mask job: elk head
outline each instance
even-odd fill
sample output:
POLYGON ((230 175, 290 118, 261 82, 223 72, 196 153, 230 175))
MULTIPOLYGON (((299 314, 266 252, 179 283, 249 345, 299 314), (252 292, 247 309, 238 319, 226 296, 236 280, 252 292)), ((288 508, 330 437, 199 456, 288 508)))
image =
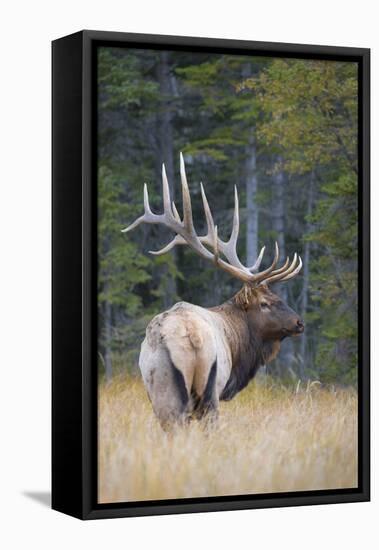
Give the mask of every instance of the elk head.
POLYGON ((150 251, 151 254, 158 255, 164 254, 177 245, 188 245, 200 256, 212 262, 218 267, 243 282, 243 289, 233 298, 234 303, 244 309, 248 315, 249 323, 261 333, 265 340, 280 340, 286 337, 301 334, 304 329, 304 324, 295 312, 273 292, 268 288, 271 283, 288 281, 297 275, 302 267, 301 258, 295 253, 292 262, 288 257, 282 267, 277 267, 279 259, 279 249, 276 242, 273 261, 267 269, 259 271, 265 248, 262 248, 257 259, 253 265, 249 267, 242 264, 237 253, 237 243, 239 231, 239 203, 236 185, 234 189, 234 211, 232 232, 228 242, 224 241, 220 238, 205 194, 204 187, 200 184, 202 198, 207 226, 207 233, 203 236, 198 236, 195 230, 193 221, 191 200, 186 176, 183 156, 180 153, 180 169, 182 189, 183 211, 183 220, 181 219, 174 203, 170 198, 170 193, 164 163, 162 167, 163 204, 164 208, 163 214, 154 214, 150 209, 147 187, 144 183, 144 214, 122 231, 127 232, 133 229, 142 223, 161 224, 172 230, 176 234, 171 242, 159 251, 150 251))
POLYGON ((296 336, 302 334, 304 330, 304 324, 300 317, 276 294, 264 283, 256 287, 252 287, 245 285, 241 291, 233 298, 234 302, 246 311, 250 326, 253 330, 255 334, 260 334, 262 341, 273 341, 282 340, 289 336, 296 336))

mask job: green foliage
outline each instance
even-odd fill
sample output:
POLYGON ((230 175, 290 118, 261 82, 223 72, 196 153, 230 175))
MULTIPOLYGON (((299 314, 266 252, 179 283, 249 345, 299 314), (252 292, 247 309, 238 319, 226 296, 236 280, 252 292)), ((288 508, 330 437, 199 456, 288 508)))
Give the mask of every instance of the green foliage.
POLYGON ((308 215, 309 232, 303 238, 311 244, 313 252, 310 281, 311 310, 307 315, 307 328, 316 331, 318 340, 313 371, 324 381, 356 382, 357 373, 357 215, 358 211, 357 194, 357 65, 352 63, 276 59, 255 78, 244 81, 244 86, 258 96, 263 115, 257 136, 267 147, 274 146, 281 154, 281 164, 294 177, 312 172, 317 175, 317 193, 312 215, 308 215))
POLYGON ((103 109, 119 110, 121 108, 146 108, 150 102, 154 102, 157 96, 158 84, 150 79, 143 79, 144 65, 149 62, 152 55, 151 52, 146 51, 146 56, 137 56, 133 53, 125 53, 123 50, 115 48, 100 48, 99 52, 98 69, 98 81, 102 95, 103 95, 102 104, 103 109))
POLYGON ((131 315, 135 315, 141 306, 141 298, 135 291, 137 285, 148 281, 150 276, 147 270, 151 262, 148 257, 143 254, 135 243, 125 237, 121 232, 126 220, 137 213, 135 206, 123 200, 123 187, 120 173, 105 166, 100 166, 98 175, 99 249, 99 292, 98 297, 100 306, 103 302, 108 302, 114 305, 122 305, 127 308, 131 315))
POLYGON ((257 134, 266 144, 278 147, 286 156, 286 169, 293 173, 307 173, 317 166, 334 162, 336 158, 345 169, 357 170, 356 148, 357 144, 357 64, 321 61, 277 59, 254 79, 250 79, 245 82, 246 89, 251 89, 259 100, 265 119, 257 134))
POLYGON ((315 302, 319 304, 320 341, 316 358, 316 366, 325 380, 332 381, 338 373, 340 379, 346 382, 356 382, 357 352, 357 252, 358 248, 357 235, 357 180, 353 173, 340 175, 338 180, 322 185, 323 198, 317 204, 312 220, 317 229, 307 237, 322 246, 322 254, 313 262, 311 283, 315 302))
POLYGON ((202 124, 198 131, 201 137, 194 140, 186 146, 185 151, 193 155, 206 155, 217 161, 223 161, 229 159, 228 152, 242 150, 246 148, 247 135, 251 126, 255 124, 260 112, 257 101, 249 95, 238 93, 238 89, 242 72, 251 73, 258 70, 264 61, 254 59, 253 62, 247 58, 234 56, 216 56, 210 61, 176 69, 176 73, 182 78, 186 89, 191 91, 197 97, 197 111, 202 119, 202 124))

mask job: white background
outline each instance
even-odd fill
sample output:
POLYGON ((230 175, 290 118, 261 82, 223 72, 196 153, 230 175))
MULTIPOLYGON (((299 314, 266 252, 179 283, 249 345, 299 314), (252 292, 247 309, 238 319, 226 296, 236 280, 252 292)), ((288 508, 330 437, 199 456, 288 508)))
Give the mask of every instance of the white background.
MULTIPOLYGON (((46 500, 50 482, 50 99, 50 40, 85 28, 91 29, 231 38, 254 40, 367 47, 372 47, 373 147, 373 212, 377 207, 377 178, 378 122, 375 100, 378 95, 378 32, 374 1, 248 0, 186 0, 125 1, 105 0, 15 1, 1 4, 0 119, 1 145, 0 179, 1 335, 0 430, 0 541, 2 548, 110 548, 115 547, 176 549, 245 547, 306 549, 333 548, 378 548, 379 507, 377 497, 378 446, 377 425, 379 399, 375 390, 376 370, 373 363, 373 502, 327 506, 83 522, 52 511, 39 500, 46 500), (37 492, 38 499, 30 497, 37 492)), ((377 242, 378 217, 373 215, 373 247, 377 242)), ((374 305, 378 306, 378 292, 373 288, 374 305)), ((373 258, 374 281, 379 263, 373 258)), ((374 311, 374 334, 378 318, 374 311)))

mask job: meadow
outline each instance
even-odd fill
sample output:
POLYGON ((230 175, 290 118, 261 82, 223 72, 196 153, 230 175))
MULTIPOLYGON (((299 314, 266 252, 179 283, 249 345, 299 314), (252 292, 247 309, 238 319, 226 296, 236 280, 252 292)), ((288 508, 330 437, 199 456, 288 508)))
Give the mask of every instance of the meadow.
POLYGON ((263 377, 254 381, 230 402, 221 403, 218 425, 210 430, 195 422, 171 435, 163 432, 154 415, 141 379, 135 376, 117 375, 109 383, 101 382, 99 386, 99 442, 98 498, 101 503, 180 498, 346 488, 357 487, 357 392, 352 388, 322 387, 318 382, 298 383, 289 388, 263 377))

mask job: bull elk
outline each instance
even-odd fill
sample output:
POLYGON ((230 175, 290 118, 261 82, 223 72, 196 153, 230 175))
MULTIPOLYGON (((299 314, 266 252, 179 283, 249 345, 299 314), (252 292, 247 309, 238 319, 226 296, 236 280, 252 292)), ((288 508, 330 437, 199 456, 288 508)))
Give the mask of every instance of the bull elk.
POLYGON ((279 250, 276 242, 274 259, 267 269, 259 271, 265 247, 261 251, 254 265, 247 267, 241 263, 236 250, 239 228, 239 209, 237 189, 234 189, 234 212, 232 233, 227 243, 219 237, 202 184, 201 193, 207 225, 207 234, 199 237, 194 228, 191 200, 185 170, 184 160, 181 153, 180 162, 183 208, 182 220, 171 198, 164 164, 162 169, 163 203, 164 211, 161 215, 151 212, 146 183, 144 187, 144 214, 122 232, 128 232, 143 223, 160 224, 172 230, 175 235, 172 241, 160 250, 151 253, 157 256, 166 253, 178 245, 188 245, 200 256, 244 283, 242 289, 228 301, 216 307, 205 308, 184 302, 177 303, 169 310, 159 314, 149 323, 140 353, 139 364, 143 379, 154 411, 163 428, 167 430, 173 423, 183 423, 192 418, 201 418, 209 414, 211 419, 217 414, 219 400, 230 400, 249 383, 260 367, 274 359, 279 351, 281 341, 286 337, 301 334, 304 330, 303 320, 268 287, 271 283, 288 281, 298 274, 302 266, 301 258, 295 253, 291 263, 288 258, 282 266, 278 268, 279 250))

